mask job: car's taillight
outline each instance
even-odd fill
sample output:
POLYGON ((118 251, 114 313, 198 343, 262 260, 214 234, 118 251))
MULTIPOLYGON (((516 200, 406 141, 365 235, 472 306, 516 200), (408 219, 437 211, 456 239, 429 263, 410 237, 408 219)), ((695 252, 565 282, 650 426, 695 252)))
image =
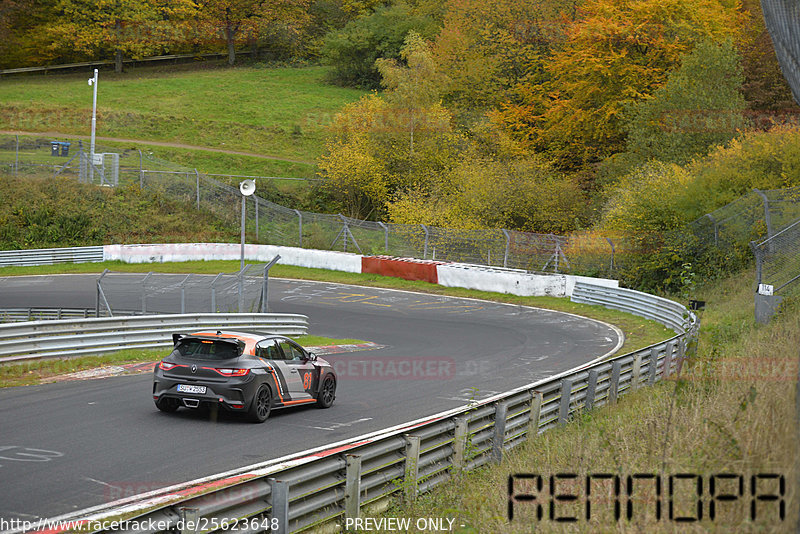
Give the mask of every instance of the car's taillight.
POLYGON ((216 368, 215 371, 224 376, 229 377, 242 377, 247 375, 250 371, 250 369, 244 369, 222 368, 216 368))
POLYGON ((162 370, 166 370, 164 371, 170 370, 178 366, 178 364, 173 364, 162 361, 159 364, 159 368, 162 370))

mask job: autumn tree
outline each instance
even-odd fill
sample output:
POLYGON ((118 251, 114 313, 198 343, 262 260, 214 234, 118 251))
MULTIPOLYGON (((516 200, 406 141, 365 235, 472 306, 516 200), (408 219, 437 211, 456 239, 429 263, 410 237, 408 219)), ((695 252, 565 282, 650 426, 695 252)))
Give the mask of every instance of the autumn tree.
POLYGON ((490 109, 498 105, 518 83, 540 84, 544 81, 544 64, 554 50, 563 44, 566 23, 574 17, 576 8, 584 0, 542 0, 535 2, 520 2, 516 0, 448 0, 445 4, 445 12, 442 29, 436 39, 433 50, 436 61, 442 72, 448 76, 449 82, 443 89, 444 101, 459 113, 490 109))
POLYGON ((412 32, 406 38, 401 55, 403 63, 390 60, 379 60, 379 70, 383 74, 386 90, 383 96, 367 95, 357 102, 348 106, 336 116, 326 151, 319 164, 326 179, 326 187, 348 213, 362 217, 383 218, 387 204, 398 192, 414 187, 428 188, 434 178, 451 166, 460 137, 452 130, 450 114, 438 101, 437 82, 438 74, 428 46, 420 36, 412 32), (371 172, 373 181, 368 180, 371 172))
POLYGON ((546 80, 544 84, 520 83, 509 99, 501 104, 496 118, 519 138, 528 140, 539 150, 548 154, 561 168, 574 169, 594 164, 624 148, 623 113, 625 107, 647 96, 664 83, 668 72, 677 67, 681 57, 703 39, 719 42, 737 36, 743 20, 738 3, 712 0, 587 0, 578 12, 578 16, 566 29, 567 41, 545 64, 546 80))
POLYGON ((331 31, 325 38, 321 53, 325 62, 334 68, 330 77, 335 83, 372 89, 379 89, 381 76, 375 63, 378 58, 399 60, 406 36, 411 30, 425 38, 433 38, 438 30, 438 26, 432 18, 418 12, 411 6, 403 2, 380 7, 371 13, 367 12, 350 22, 342 29, 331 31))
POLYGON ((216 39, 220 34, 226 44, 229 65, 235 64, 236 44, 244 39, 249 42, 258 38, 270 29, 280 26, 289 33, 298 33, 308 19, 308 0, 195 0, 200 16, 200 23, 207 38, 216 39))
POLYGON ((123 56, 141 57, 158 52, 175 39, 175 33, 181 26, 181 22, 193 13, 194 5, 191 0, 177 0, 168 2, 164 0, 56 0, 49 6, 47 19, 30 29, 29 46, 38 50, 38 57, 44 60, 72 60, 80 57, 101 58, 113 54, 116 72, 121 72, 123 56))

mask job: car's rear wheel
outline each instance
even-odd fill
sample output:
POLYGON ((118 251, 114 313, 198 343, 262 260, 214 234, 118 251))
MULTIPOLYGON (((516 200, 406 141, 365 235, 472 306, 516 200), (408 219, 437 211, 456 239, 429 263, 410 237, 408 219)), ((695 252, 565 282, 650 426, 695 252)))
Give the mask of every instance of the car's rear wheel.
POLYGON ((329 408, 333 403, 335 399, 336 387, 336 381, 333 376, 328 375, 324 380, 318 398, 317 406, 321 408, 329 408))
POLYGON ((169 413, 174 412, 181 406, 180 401, 177 399, 169 397, 163 397, 155 402, 157 408, 161 411, 169 413))
POLYGON ((266 384, 262 384, 258 389, 248 412, 249 419, 253 422, 260 423, 264 422, 269 416, 271 409, 271 393, 270 389, 266 384))

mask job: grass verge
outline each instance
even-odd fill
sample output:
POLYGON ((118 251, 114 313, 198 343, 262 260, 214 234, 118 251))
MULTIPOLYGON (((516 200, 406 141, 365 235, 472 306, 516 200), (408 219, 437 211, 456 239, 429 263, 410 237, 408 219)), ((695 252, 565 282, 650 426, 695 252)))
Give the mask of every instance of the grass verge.
MULTIPOLYGON (((141 350, 131 349, 104 355, 40 360, 21 363, 5 364, 0 364, 0 388, 7 387, 39 384, 57 376, 101 367, 144 362, 151 362, 159 360, 169 353, 168 349, 155 349, 141 350)), ((363 340, 347 339, 337 339, 311 335, 293 337, 303 347, 363 343, 363 340)))
POLYGON ((797 492, 798 422, 795 404, 800 338, 800 315, 797 302, 789 304, 781 315, 764 327, 753 324, 752 273, 745 273, 700 289, 697 296, 707 301, 697 354, 678 379, 666 381, 623 397, 617 406, 599 408, 525 443, 497 465, 465 473, 411 503, 396 503, 383 517, 453 517, 459 533, 580 532, 794 532, 797 524, 797 492), (515 493, 537 494, 537 501, 514 503, 514 520, 509 520, 508 477, 521 473, 543 475, 541 491, 529 481, 515 480, 515 493), (620 498, 615 496, 612 483, 595 481, 591 495, 591 520, 587 520, 585 475, 601 473, 621 476, 620 498), (628 501, 627 475, 654 474, 662 477, 662 495, 656 494, 654 481, 636 483, 634 497, 628 501), (779 480, 757 479, 755 492, 780 496, 774 500, 753 499, 752 475, 775 474, 786 477, 785 495, 781 496, 779 480), (697 488, 697 478, 673 480, 675 487, 671 489, 669 475, 694 474, 702 479, 703 488, 697 488), (578 480, 557 479, 558 489, 553 493, 550 475, 577 474, 578 480), (577 495, 573 502, 551 500, 552 493, 577 495), (573 523, 555 521, 550 503, 554 502, 556 517, 576 517, 573 523), (717 500, 711 513, 711 495, 732 495, 727 501, 717 500), (734 478, 718 479, 712 490, 710 476, 726 473, 734 478), (620 503, 621 521, 614 517, 614 503, 620 503), (656 501, 661 503, 661 518, 656 518, 656 501), (627 520, 628 502, 632 503, 632 518, 627 520), (780 518, 781 497, 786 517, 780 518), (701 521, 690 521, 700 510, 701 521), (537 517, 537 505, 542 505, 542 517, 537 517), (737 488, 740 474, 743 485, 737 488))

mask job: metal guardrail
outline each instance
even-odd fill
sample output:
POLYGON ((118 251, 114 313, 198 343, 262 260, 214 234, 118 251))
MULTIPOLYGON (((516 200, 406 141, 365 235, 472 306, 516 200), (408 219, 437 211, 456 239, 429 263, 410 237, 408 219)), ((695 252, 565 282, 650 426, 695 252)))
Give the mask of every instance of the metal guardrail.
POLYGON ((670 300, 634 290, 619 288, 611 288, 578 282, 576 282, 571 299, 574 302, 598 305, 628 313, 656 321, 678 333, 685 332, 689 327, 687 323, 689 319, 688 310, 680 304, 670 300))
POLYGON ((96 354, 128 349, 145 349, 171 346, 173 332, 194 331, 203 329, 242 330, 255 333, 293 335, 305 335, 308 330, 308 319, 305 315, 287 314, 206 314, 147 315, 143 316, 58 320, 0 324, 0 363, 31 360, 45 358, 96 354))
MULTIPOLYGON (((90 318, 98 317, 96 308, 71 308, 32 307, 28 308, 0 308, 0 323, 52 320, 90 318)), ((140 311, 126 310, 114 310, 114 316, 118 317, 123 316, 146 315, 140 311)), ((99 317, 109 317, 107 310, 101 309, 99 317)), ((155 312, 148 315, 154 315, 155 312)))
POLYGON ((96 316, 96 310, 83 308, 51 308, 41 307, 39 308, 6 308, 0 309, 0 323, 18 322, 48 320, 55 320, 81 318, 91 318, 96 316))
POLYGON ((29 249, 0 251, 0 267, 13 266, 26 266, 49 265, 64 263, 77 263, 102 262, 104 258, 103 253, 103 246, 91 246, 89 247, 54 248, 46 249, 29 249))
POLYGON ((451 478, 454 472, 471 469, 502 458, 508 450, 594 406, 615 403, 620 396, 679 373, 698 326, 695 316, 678 304, 630 290, 589 287, 581 283, 579 298, 651 318, 679 332, 669 340, 617 357, 589 364, 465 407, 434 415, 426 419, 339 443, 333 448, 298 454, 217 477, 206 486, 213 490, 187 499, 185 486, 152 493, 145 499, 133 497, 94 511, 92 516, 74 514, 57 519, 100 520, 107 517, 137 519, 139 532, 191 531, 200 519, 205 526, 201 532, 223 531, 236 525, 240 529, 247 518, 247 532, 294 532, 325 523, 359 516, 361 507, 399 493, 411 498, 451 478), (142 530, 142 525, 159 525, 159 530, 142 530))

